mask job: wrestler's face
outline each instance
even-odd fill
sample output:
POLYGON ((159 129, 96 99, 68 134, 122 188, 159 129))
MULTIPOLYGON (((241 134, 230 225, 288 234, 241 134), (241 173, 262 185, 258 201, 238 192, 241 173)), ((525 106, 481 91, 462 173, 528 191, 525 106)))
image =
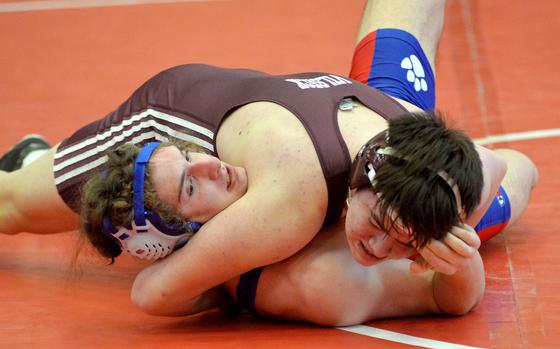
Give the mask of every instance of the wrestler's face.
MULTIPOLYGON (((372 265, 387 259, 399 259, 409 257, 415 250, 409 245, 410 239, 409 234, 399 227, 395 227, 386 232, 381 229, 374 218, 378 213, 378 197, 370 187, 365 187, 352 193, 346 217, 345 228, 347 240, 354 259, 363 265, 372 265)), ((384 224, 390 227, 390 224, 384 224)))
POLYGON ((244 168, 232 166, 221 161, 216 157, 205 154, 193 152, 184 153, 173 145, 159 148, 150 159, 150 170, 151 178, 154 188, 160 199, 176 210, 179 214, 187 219, 202 223, 204 223, 244 195, 247 190, 247 176, 244 168))

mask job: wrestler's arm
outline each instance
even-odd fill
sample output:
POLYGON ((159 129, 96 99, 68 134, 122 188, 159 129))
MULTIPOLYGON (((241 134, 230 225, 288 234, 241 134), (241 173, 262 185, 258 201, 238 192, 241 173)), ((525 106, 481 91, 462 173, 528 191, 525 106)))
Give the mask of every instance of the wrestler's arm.
MULTIPOLYGON (((432 240, 425 246, 419 250, 420 257, 409 265, 411 271, 410 275, 403 275, 401 279, 402 287, 415 287, 409 282, 425 282, 427 275, 431 275, 429 299, 418 300, 436 306, 430 312, 461 315, 469 311, 481 301, 484 292, 485 284, 483 263, 478 250, 480 246, 480 240, 476 232, 471 227, 477 224, 492 202, 507 169, 505 162, 492 151, 483 147, 476 146, 483 166, 483 186, 480 203, 476 209, 466 220, 467 226, 460 225, 456 226, 440 240, 432 240), (421 279, 413 275, 424 275, 421 279)), ((406 309, 402 309, 404 313, 395 316, 406 316, 406 309)))
POLYGON ((483 295, 485 286, 483 262, 477 250, 464 266, 451 276, 437 272, 429 271, 421 274, 409 273, 409 267, 410 261, 406 260, 390 261, 379 265, 378 278, 382 284, 380 288, 380 296, 385 302, 369 315, 370 319, 407 316, 434 313, 432 314, 464 315, 473 309, 480 301, 483 295))
POLYGON ((188 304, 184 304, 182 308, 178 308, 172 313, 162 314, 168 316, 183 316, 196 314, 207 310, 216 308, 229 309, 235 308, 235 303, 233 299, 222 286, 217 286, 203 293, 188 304))
MULTIPOLYGON (((325 188, 316 187, 323 182, 298 172, 307 165, 294 163, 291 171, 283 172, 274 167, 254 161, 250 166, 246 166, 248 173, 256 173, 251 166, 259 167, 259 176, 250 178, 251 184, 247 193, 241 198, 204 225, 185 247, 175 252, 170 256, 147 267, 139 273, 132 288, 131 297, 134 303, 148 313, 159 315, 180 315, 193 313, 201 309, 200 304, 211 304, 213 295, 205 292, 253 268, 274 263, 287 258, 305 246, 320 228, 325 210, 317 207, 317 196, 325 196, 325 188)), ((266 160, 269 164, 276 164, 275 160, 269 156, 266 160)), ((283 161, 290 160, 285 155, 283 161)))
POLYGON ((465 219, 466 227, 461 224, 456 226, 440 240, 431 240, 427 246, 419 250, 420 257, 415 259, 411 266, 411 271, 418 273, 422 273, 429 269, 432 269, 446 275, 452 275, 469 263, 469 259, 478 254, 478 249, 481 241, 472 227, 476 226, 491 204, 507 170, 507 166, 504 160, 491 150, 480 146, 475 146, 478 152, 482 163, 483 181, 483 186, 480 203, 472 214, 465 219))
MULTIPOLYGON (((454 314, 464 314, 477 304, 484 289, 484 283, 482 265, 478 253, 474 254, 469 262, 452 276, 443 275, 430 270, 420 274, 410 273, 410 259, 388 260, 372 266, 362 266, 354 260, 348 248, 344 231, 344 221, 336 226, 332 226, 322 232, 302 250, 288 259, 265 268, 261 275, 257 289, 256 306, 259 313, 267 316, 304 321, 333 326, 353 325, 376 319, 437 313, 454 314)), ((235 294, 235 285, 228 284, 229 293, 235 294)))
POLYGON ((382 290, 384 299, 389 303, 386 309, 373 314, 372 318, 385 317, 410 316, 425 313, 439 313, 453 315, 463 315, 472 310, 480 301, 484 293, 485 283, 483 262, 477 250, 463 266, 452 275, 431 271, 420 274, 409 273, 409 261, 404 260, 396 261, 390 261, 385 265, 380 265, 381 271, 385 276, 380 278, 384 284, 382 290), (391 294, 396 292, 402 295, 395 300, 391 294))

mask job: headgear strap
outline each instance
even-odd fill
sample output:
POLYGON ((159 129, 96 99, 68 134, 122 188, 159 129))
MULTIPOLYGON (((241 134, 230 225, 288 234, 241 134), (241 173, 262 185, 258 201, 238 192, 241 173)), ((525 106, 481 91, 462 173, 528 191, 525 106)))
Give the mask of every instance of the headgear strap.
POLYGON ((144 187, 146 167, 154 151, 160 144, 160 142, 150 142, 142 147, 136 159, 134 167, 133 190, 134 217, 134 221, 137 226, 146 226, 144 212, 145 212, 144 205, 144 187))
MULTIPOLYGON (((366 175, 372 187, 375 185, 375 178, 376 172, 381 166, 387 155, 409 161, 408 157, 404 157, 398 156, 396 151, 392 147, 388 146, 382 147, 383 142, 386 145, 389 139, 388 130, 384 130, 368 141, 359 151, 354 161, 350 175, 350 189, 356 189, 361 187, 367 183, 367 180, 359 179, 366 175), (363 170, 365 173, 358 172, 363 170)), ((437 175, 445 181, 452 191, 455 197, 456 205, 459 215, 463 215, 462 202, 459 189, 454 179, 445 171, 443 170, 437 172, 437 175)), ((432 170, 430 166, 425 166, 429 169, 432 170)))
POLYGON ((165 222, 157 213, 150 210, 146 210, 144 204, 144 187, 146 168, 148 162, 155 149, 159 146, 160 142, 151 142, 143 146, 136 158, 134 166, 133 189, 133 203, 134 217, 130 227, 114 227, 108 215, 103 218, 103 231, 114 238, 118 242, 122 249, 136 257, 149 260, 154 260, 165 257, 171 253, 174 249, 185 244, 190 237, 200 228, 200 224, 193 222, 188 222, 184 224, 173 224, 165 222))

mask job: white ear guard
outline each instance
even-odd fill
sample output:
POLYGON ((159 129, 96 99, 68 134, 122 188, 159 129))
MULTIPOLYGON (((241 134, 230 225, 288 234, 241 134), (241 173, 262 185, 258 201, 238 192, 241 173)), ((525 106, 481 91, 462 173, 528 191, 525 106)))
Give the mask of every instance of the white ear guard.
POLYGON ((153 152, 160 143, 158 142, 152 142, 144 145, 137 157, 135 163, 133 183, 133 195, 134 217, 130 227, 114 227, 109 217, 105 216, 103 220, 103 232, 115 238, 123 250, 138 258, 150 260, 155 260, 166 257, 176 248, 180 247, 185 244, 192 235, 200 228, 200 224, 195 222, 189 222, 177 224, 172 224, 165 222, 157 213, 144 209, 144 183, 146 166, 153 152))
POLYGON ((186 228, 181 234, 175 235, 166 234, 156 228, 155 224, 152 224, 150 220, 146 218, 146 224, 143 226, 138 226, 133 222, 131 228, 123 227, 115 228, 111 223, 109 217, 104 217, 103 224, 104 231, 115 238, 123 250, 136 257, 141 259, 152 260, 156 260, 167 256, 175 249, 184 245, 196 230, 192 227, 186 228))

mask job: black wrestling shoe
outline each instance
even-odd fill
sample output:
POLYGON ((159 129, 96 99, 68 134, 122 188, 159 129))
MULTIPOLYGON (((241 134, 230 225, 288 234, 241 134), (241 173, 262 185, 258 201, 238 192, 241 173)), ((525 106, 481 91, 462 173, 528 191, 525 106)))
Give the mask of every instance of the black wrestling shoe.
POLYGON ((0 158, 0 170, 11 172, 19 169, 22 167, 23 161, 27 155, 34 151, 41 150, 45 150, 50 149, 50 145, 46 142, 44 138, 39 135, 32 134, 24 137, 11 149, 0 158))

